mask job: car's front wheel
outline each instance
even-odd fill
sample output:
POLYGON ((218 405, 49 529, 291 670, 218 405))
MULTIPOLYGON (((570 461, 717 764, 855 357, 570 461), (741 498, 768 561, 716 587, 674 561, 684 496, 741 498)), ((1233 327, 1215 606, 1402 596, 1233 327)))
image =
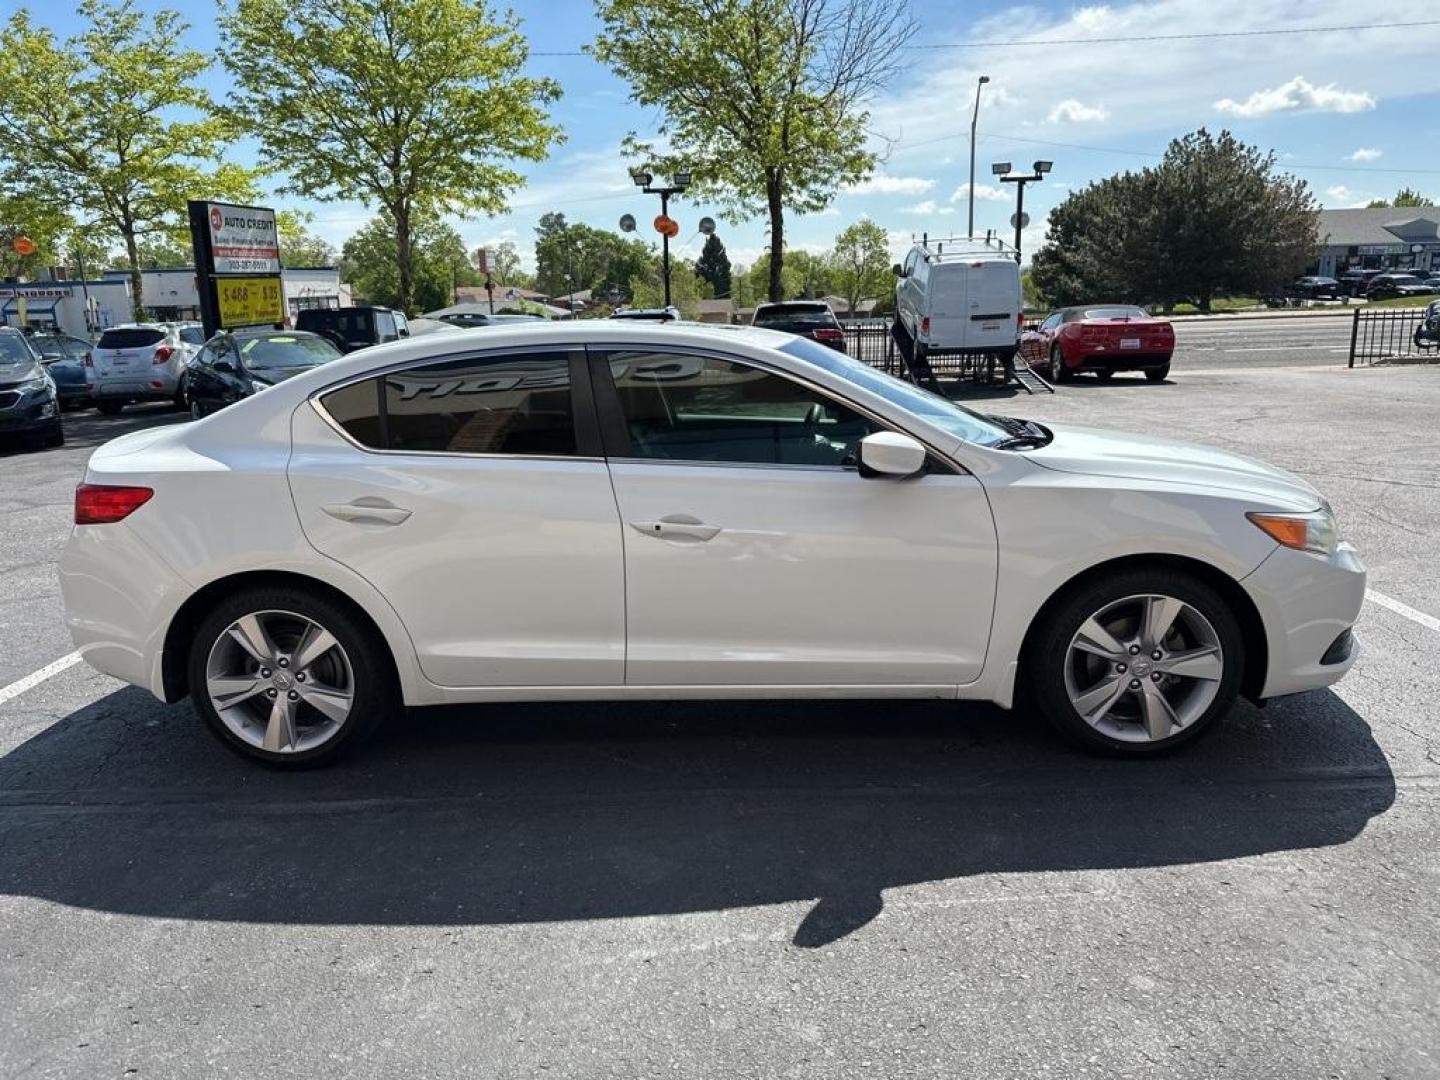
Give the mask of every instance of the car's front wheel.
POLYGON ((1222 597, 1203 580, 1182 571, 1157 568, 1126 571, 1101 576, 1073 591, 1046 618, 1025 659, 1025 686, 1043 713, 1066 736, 1088 748, 1133 756, 1165 751, 1196 738, 1232 706, 1238 694, 1243 666, 1243 638, 1236 618, 1222 597))
POLYGON ((277 766, 296 767, 328 763, 363 737, 399 706, 384 643, 353 614, 323 595, 302 590, 260 588, 240 592, 224 599, 201 622, 194 635, 189 663, 189 683, 195 708, 224 743, 244 755, 277 766))

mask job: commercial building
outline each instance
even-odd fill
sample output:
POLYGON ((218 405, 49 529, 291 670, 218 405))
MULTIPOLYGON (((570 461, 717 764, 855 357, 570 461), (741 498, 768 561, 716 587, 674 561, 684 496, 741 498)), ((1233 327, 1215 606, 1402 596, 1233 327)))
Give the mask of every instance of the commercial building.
MULTIPOLYGON (((198 289, 194 267, 146 270, 142 271, 142 292, 144 305, 158 319, 168 321, 196 320, 200 318, 198 289)), ((335 308, 351 305, 351 286, 340 281, 338 271, 335 267, 287 268, 281 274, 288 318, 292 322, 300 310, 307 308, 335 308)), ((125 271, 111 271, 108 275, 125 275, 125 271)))
POLYGON ((100 280, 64 280, 0 285, 0 325, 56 330, 79 337, 87 337, 95 330, 131 320, 133 308, 129 276, 113 277, 108 275, 100 280))
POLYGON ((1322 210, 1319 215, 1320 255, 1312 273, 1336 278, 1349 269, 1440 271, 1440 207, 1322 210))

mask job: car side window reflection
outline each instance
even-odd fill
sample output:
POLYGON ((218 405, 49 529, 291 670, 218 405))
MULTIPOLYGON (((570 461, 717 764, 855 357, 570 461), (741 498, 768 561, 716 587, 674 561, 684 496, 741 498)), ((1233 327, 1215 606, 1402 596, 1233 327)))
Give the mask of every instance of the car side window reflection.
POLYGON ((860 440, 878 428, 859 413, 797 382, 746 363, 725 359, 675 353, 628 351, 607 354, 630 445, 629 457, 670 461, 803 466, 855 466, 860 440))

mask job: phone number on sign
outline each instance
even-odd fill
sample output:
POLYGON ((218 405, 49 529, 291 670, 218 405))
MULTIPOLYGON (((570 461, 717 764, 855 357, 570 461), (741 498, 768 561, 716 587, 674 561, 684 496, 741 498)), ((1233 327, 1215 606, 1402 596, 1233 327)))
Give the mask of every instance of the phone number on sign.
POLYGON ((273 271, 276 263, 271 259, 252 259, 228 258, 221 261, 222 265, 218 267, 222 272, 273 271))

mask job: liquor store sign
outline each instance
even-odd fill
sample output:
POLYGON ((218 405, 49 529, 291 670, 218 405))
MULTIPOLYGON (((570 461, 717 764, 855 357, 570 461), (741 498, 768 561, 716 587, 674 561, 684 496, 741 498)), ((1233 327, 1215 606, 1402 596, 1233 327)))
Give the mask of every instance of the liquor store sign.
POLYGON ((282 323, 285 314, 280 277, 225 277, 216 279, 219 326, 226 329, 247 326, 282 323))

